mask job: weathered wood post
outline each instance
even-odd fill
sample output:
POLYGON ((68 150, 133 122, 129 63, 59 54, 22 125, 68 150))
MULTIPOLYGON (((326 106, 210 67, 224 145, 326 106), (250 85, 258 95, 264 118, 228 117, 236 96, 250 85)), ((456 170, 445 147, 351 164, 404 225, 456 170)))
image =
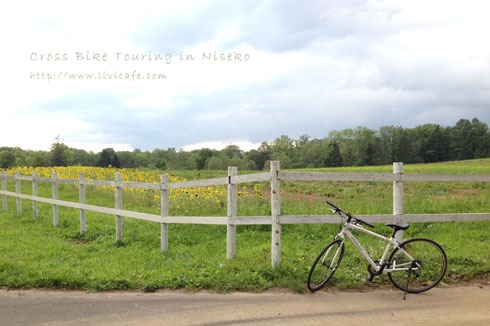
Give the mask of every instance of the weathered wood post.
MULTIPOLYGON (((51 177, 52 185, 52 199, 54 200, 58 200, 58 180, 57 173, 53 172, 51 177)), ((57 228, 59 221, 59 216, 58 205, 54 203, 52 208, 53 212, 53 226, 57 228)))
MULTIPOLYGON (((402 216, 404 213, 404 187, 402 179, 403 169, 403 162, 393 162, 393 172, 396 176, 395 177, 395 181, 393 181, 393 214, 397 220, 401 220, 402 216)), ((401 230, 397 232, 396 239, 401 242, 403 241, 403 231, 401 230)))
MULTIPOLYGON (((123 190, 121 186, 122 179, 120 173, 116 173, 115 176, 115 208, 121 210, 122 208, 122 200, 123 190)), ((122 216, 118 215, 117 214, 115 219, 116 227, 116 241, 121 243, 122 239, 122 232, 123 228, 122 223, 122 216)))
MULTIPOLYGON (((161 205, 160 213, 161 217, 169 215, 169 189, 168 182, 169 178, 167 174, 161 174, 160 197, 160 207, 161 205)), ((161 251, 164 252, 168 251, 168 223, 161 223, 161 251)))
MULTIPOLYGON (((85 179, 85 175, 83 172, 79 174, 79 203, 83 206, 86 202, 86 190, 85 179)), ((79 212, 80 226, 80 233, 85 233, 87 229, 86 228, 86 210, 82 208, 81 207, 79 212)))
MULTIPOLYGON (((37 177, 38 179, 37 173, 34 169, 32 176, 32 195, 33 197, 37 197, 38 195, 38 182, 37 177)), ((34 198, 32 201, 33 218, 36 219, 37 219, 39 215, 38 203, 34 198)))
MULTIPOLYGON (((3 169, 1 173, 2 185, 2 191, 7 191, 6 175, 6 171, 4 170, 3 169)), ((8 204, 7 195, 3 194, 2 197, 2 203, 3 211, 7 211, 8 209, 8 204)))
MULTIPOLYGON (((232 177, 237 175, 237 166, 229 166, 228 169, 228 178, 227 201, 227 216, 229 220, 237 216, 237 206, 238 188, 236 183, 232 183, 232 177)), ((231 259, 235 258, 236 254, 236 225, 228 221, 227 228, 227 259, 231 259)))
POLYGON ((20 195, 21 191, 21 181, 20 172, 16 171, 18 172, 15 172, 15 185, 17 197, 16 196, 17 215, 20 216, 22 215, 22 201, 20 197, 17 195, 20 195))
POLYGON ((280 191, 280 181, 278 177, 278 174, 280 170, 280 161, 270 161, 271 179, 271 222, 272 226, 271 247, 271 263, 273 268, 278 267, 281 262, 281 225, 279 219, 281 214, 280 191))

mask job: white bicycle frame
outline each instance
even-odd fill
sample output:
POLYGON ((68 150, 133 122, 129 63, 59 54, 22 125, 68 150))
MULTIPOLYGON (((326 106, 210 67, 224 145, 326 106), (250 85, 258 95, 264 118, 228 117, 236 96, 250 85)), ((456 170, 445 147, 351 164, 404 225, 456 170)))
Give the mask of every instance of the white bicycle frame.
MULTIPOLYGON (((376 273, 378 273, 383 269, 382 273, 389 273, 399 271, 417 270, 419 266, 414 267, 412 263, 415 259, 411 255, 402 248, 394 236, 388 237, 382 235, 372 231, 368 230, 361 225, 346 221, 342 229, 335 237, 335 239, 341 238, 343 244, 346 237, 352 242, 361 255, 365 258, 376 273), (387 242, 387 244, 381 257, 378 264, 373 260, 351 231, 352 229, 372 236, 387 242), (386 260, 391 247, 397 248, 409 258, 410 262, 401 264, 397 266, 396 262, 392 262, 391 266, 385 266, 386 260)), ((335 256, 339 255, 340 247, 335 256)))

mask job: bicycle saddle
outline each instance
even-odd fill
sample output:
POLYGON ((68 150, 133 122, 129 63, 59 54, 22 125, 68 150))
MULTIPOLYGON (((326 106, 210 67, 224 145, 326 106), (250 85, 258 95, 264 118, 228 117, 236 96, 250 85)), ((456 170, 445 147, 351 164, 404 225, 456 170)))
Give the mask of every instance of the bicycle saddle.
POLYGON ((398 222, 396 223, 391 223, 385 224, 386 226, 391 227, 393 228, 396 233, 399 230, 405 230, 409 228, 409 224, 405 222, 398 222))

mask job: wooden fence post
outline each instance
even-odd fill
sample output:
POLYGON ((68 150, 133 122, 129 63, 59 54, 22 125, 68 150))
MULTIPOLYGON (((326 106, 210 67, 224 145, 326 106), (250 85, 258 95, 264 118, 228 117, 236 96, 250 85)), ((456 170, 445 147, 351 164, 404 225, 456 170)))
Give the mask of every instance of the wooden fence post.
MULTIPOLYGON (((397 220, 401 219, 404 212, 404 186, 401 177, 403 173, 403 162, 393 162, 393 172, 396 176, 396 180, 393 183, 393 215, 395 215, 397 220)), ((403 242, 403 231, 401 230, 397 232, 396 238, 399 242, 403 242)))
MULTIPOLYGON (((32 196, 37 197, 38 195, 38 186, 37 173, 34 169, 32 176, 32 196)), ((37 219, 39 214, 38 206, 38 202, 34 199, 32 200, 33 218, 36 219, 37 219)))
MULTIPOLYGON (((160 204, 161 208, 160 213, 161 216, 169 216, 169 191, 168 182, 169 178, 167 174, 161 174, 160 199, 160 204)), ((164 252, 168 251, 168 230, 169 226, 168 223, 161 223, 161 251, 164 252)))
MULTIPOLYGON (((21 183, 20 172, 16 171, 18 172, 15 172, 15 182, 16 194, 19 195, 20 195, 21 191, 21 183)), ((17 215, 20 216, 22 215, 22 201, 20 197, 18 196, 16 197, 17 215)))
MULTIPOLYGON (((118 209, 122 209, 122 200, 123 190, 121 186, 122 179, 120 173, 116 173, 115 176, 115 208, 118 209)), ((116 222, 116 241, 121 243, 122 239, 122 228, 123 230, 122 221, 122 216, 118 215, 116 215, 115 224, 116 222)))
MULTIPOLYGON (((6 179, 6 171, 4 170, 3 169, 1 174, 2 182, 2 191, 6 191, 7 190, 6 179)), ((3 194, 5 195, 2 195, 2 203, 3 211, 7 211, 8 209, 8 204, 7 195, 3 194)))
MULTIPOLYGON (((237 166, 229 166, 228 169, 228 178, 227 201, 227 216, 229 221, 232 218, 237 216, 237 207, 238 187, 236 183, 232 185, 232 177, 237 175, 237 166)), ((228 222, 227 227, 227 259, 231 259, 235 258, 236 254, 236 225, 228 222)))
POLYGON ((281 262, 281 225, 279 219, 281 214, 280 191, 280 181, 278 177, 278 174, 280 170, 280 161, 270 161, 271 179, 271 222, 272 226, 271 247, 271 263, 273 268, 278 267, 281 262))
MULTIPOLYGON (((85 175, 83 172, 79 174, 79 201, 82 205, 86 203, 86 190, 85 179, 85 175)), ((80 232, 81 234, 86 232, 86 213, 85 209, 81 208, 80 209, 79 213, 80 221, 80 232)))
MULTIPOLYGON (((52 199, 57 200, 58 200, 58 184, 57 179, 58 181, 57 173, 53 172, 51 177, 52 179, 52 199)), ((53 226, 57 228, 59 221, 59 217, 58 206, 57 204, 53 204, 52 211, 53 209, 53 226)))

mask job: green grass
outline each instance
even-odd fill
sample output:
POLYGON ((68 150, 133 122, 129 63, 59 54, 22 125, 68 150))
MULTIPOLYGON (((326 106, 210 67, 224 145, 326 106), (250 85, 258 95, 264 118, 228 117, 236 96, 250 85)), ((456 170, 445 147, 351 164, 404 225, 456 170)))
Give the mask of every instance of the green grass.
MULTIPOLYGON (((169 252, 160 252, 160 226, 156 223, 124 218, 123 242, 116 242, 114 216, 87 212, 87 233, 79 234, 78 210, 60 207, 60 224, 53 228, 51 206, 40 203, 40 214, 37 220, 33 219, 30 201, 23 201, 23 216, 16 215, 14 198, 8 198, 9 211, 0 213, 0 286, 12 288, 30 287, 83 289, 89 291, 132 289, 151 291, 158 289, 177 289, 225 291, 257 291, 277 287, 305 292, 305 283, 310 265, 318 253, 337 231, 339 225, 282 225, 282 259, 280 268, 272 269, 270 258, 270 226, 237 226, 237 257, 232 260, 226 260, 226 226, 188 225, 169 225, 169 252)), ((282 185, 283 214, 326 214, 325 199, 331 199, 354 214, 390 214, 392 209, 391 183, 364 182, 360 183, 341 182, 331 183, 284 183, 282 185)), ((445 281, 450 283, 479 276, 488 277, 490 273, 490 221, 480 222, 414 223, 406 233, 407 238, 420 236, 432 238, 441 244, 447 252, 449 264, 445 281)), ((405 188, 405 213, 443 213, 490 212, 490 185, 483 183, 433 183, 406 183, 405 188)), ((348 243, 343 262, 331 283, 340 288, 361 288, 366 286, 367 267, 364 259, 348 243)), ((405 173, 465 173, 490 174, 490 159, 439 164, 405 166, 405 173)), ((264 215, 270 213, 270 205, 266 199, 239 198, 239 215, 264 215)), ((111 191, 97 191, 95 187, 87 190, 87 203, 113 207, 115 197, 111 191)), ((124 197, 124 206, 141 211, 158 213, 158 208, 151 201, 133 196, 124 197)), ((59 199, 78 201, 78 190, 74 186, 60 185, 59 199)), ((377 167, 332 169, 333 171, 390 172, 391 166, 377 167)), ((226 208, 199 207, 191 213, 205 215, 226 214, 226 208)), ((380 255, 379 243, 361 234, 359 238, 369 251, 380 255)), ((39 193, 50 197, 50 185, 39 188, 39 193)), ((173 207, 172 215, 186 214, 183 207, 173 207)), ((377 224, 377 231, 389 235, 390 229, 377 224)), ((375 284, 384 284, 388 282, 386 277, 376 278, 375 284)), ((31 193, 28 184, 23 184, 23 193, 31 193)), ((264 192, 268 191, 268 185, 264 184, 264 192)))

